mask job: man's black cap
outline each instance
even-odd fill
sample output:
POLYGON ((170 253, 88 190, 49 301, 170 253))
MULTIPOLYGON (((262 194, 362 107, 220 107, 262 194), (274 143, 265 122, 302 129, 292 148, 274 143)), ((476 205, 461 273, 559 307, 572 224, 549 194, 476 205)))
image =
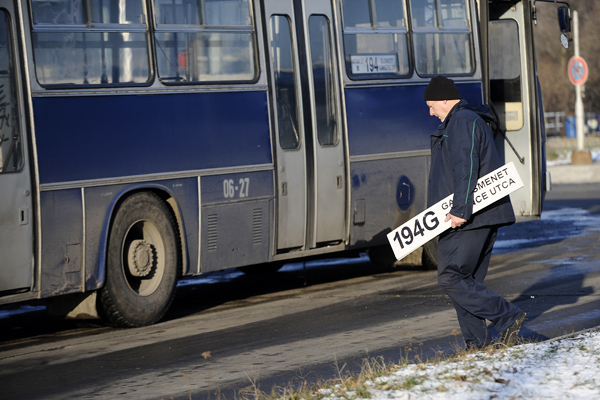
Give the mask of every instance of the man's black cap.
POLYGON ((460 93, 457 87, 452 80, 443 76, 437 76, 432 78, 425 91, 424 96, 424 101, 433 101, 450 100, 461 99, 460 93))

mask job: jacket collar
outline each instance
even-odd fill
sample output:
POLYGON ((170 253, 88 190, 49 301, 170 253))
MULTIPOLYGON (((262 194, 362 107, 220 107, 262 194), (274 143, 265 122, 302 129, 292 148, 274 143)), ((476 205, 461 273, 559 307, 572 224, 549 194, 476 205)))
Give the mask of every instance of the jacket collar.
POLYGON ((451 110, 449 112, 444 120, 437 129, 445 129, 450 119, 456 112, 465 107, 468 103, 464 100, 460 100, 457 104, 455 104, 451 110))

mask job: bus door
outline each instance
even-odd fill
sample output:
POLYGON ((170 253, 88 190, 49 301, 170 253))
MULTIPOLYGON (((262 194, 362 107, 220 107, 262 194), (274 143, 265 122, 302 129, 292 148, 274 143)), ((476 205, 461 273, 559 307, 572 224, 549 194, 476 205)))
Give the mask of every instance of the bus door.
POLYGON ((341 243, 345 237, 346 187, 344 142, 342 137, 341 96, 337 55, 333 31, 331 2, 322 0, 264 0, 264 22, 269 59, 273 129, 276 146, 277 214, 277 250, 281 252, 293 249, 308 249, 341 243))
POLYGON ((32 284, 33 255, 32 200, 30 173, 26 157, 27 151, 22 130, 24 121, 21 103, 19 70, 17 52, 15 46, 17 39, 12 1, 0 0, 0 292, 12 292, 25 290, 31 288, 32 284))
POLYGON ((489 94, 491 102, 498 111, 501 125, 506 133, 507 140, 500 135, 496 138, 499 151, 504 154, 505 162, 513 161, 525 185, 524 188, 511 194, 511 199, 517 219, 539 218, 542 210, 543 192, 545 185, 543 148, 545 137, 540 117, 543 111, 539 94, 535 63, 531 6, 528 0, 518 2, 496 2, 490 4, 487 47, 489 58, 489 94))

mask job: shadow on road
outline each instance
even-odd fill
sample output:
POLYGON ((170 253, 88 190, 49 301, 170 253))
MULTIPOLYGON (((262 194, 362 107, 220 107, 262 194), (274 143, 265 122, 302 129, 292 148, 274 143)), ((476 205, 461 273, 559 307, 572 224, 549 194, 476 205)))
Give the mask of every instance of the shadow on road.
MULTIPOLYGON (((273 300, 277 298, 277 293, 281 293, 281 297, 289 296, 289 290, 311 287, 334 282, 338 286, 355 278, 385 274, 410 273, 420 273, 419 267, 413 266, 386 267, 372 264, 366 255, 354 258, 329 259, 299 263, 291 263, 284 266, 279 272, 259 275, 245 274, 235 269, 210 273, 196 277, 183 279, 178 286, 176 295, 172 305, 162 321, 169 321, 205 312, 214 312, 273 300)), ((66 335, 90 335, 115 329, 104 325, 101 320, 67 320, 47 315, 44 306, 11 305, 0 307, 5 315, 0 318, 0 349, 5 350, 9 348, 30 345, 34 337, 36 342, 45 343, 60 340, 66 335)))
POLYGON ((280 292, 282 298, 293 295, 287 291, 296 289, 309 288, 319 285, 335 283, 336 287, 343 287, 345 281, 349 282, 353 279, 362 277, 392 274, 421 273, 420 267, 408 265, 391 267, 372 264, 366 255, 355 258, 330 259, 287 264, 280 271, 275 273, 258 275, 245 274, 234 269, 187 280, 190 284, 179 285, 173 305, 165 317, 165 320, 180 318, 202 312, 242 306, 246 304, 256 304, 266 301, 273 301, 273 296, 280 292))
POLYGON ((547 275, 523 291, 519 297, 514 301, 520 307, 527 312, 527 318, 521 336, 526 339, 537 340, 544 340, 548 338, 533 331, 527 328, 527 324, 533 322, 544 314, 548 314, 551 310, 565 306, 578 303, 580 297, 586 296, 594 294, 594 288, 591 286, 584 286, 585 277, 590 271, 582 267, 577 264, 578 259, 570 258, 566 258, 561 260, 552 260, 558 264, 547 270, 547 275))

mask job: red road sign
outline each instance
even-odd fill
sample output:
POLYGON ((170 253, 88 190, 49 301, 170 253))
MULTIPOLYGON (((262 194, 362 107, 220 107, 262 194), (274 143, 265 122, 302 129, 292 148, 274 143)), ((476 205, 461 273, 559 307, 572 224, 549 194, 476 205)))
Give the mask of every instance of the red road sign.
POLYGON ((568 66, 568 75, 570 80, 573 85, 577 86, 582 85, 587 81, 588 75, 588 67, 586 61, 581 57, 577 57, 573 56, 570 60, 568 66))

